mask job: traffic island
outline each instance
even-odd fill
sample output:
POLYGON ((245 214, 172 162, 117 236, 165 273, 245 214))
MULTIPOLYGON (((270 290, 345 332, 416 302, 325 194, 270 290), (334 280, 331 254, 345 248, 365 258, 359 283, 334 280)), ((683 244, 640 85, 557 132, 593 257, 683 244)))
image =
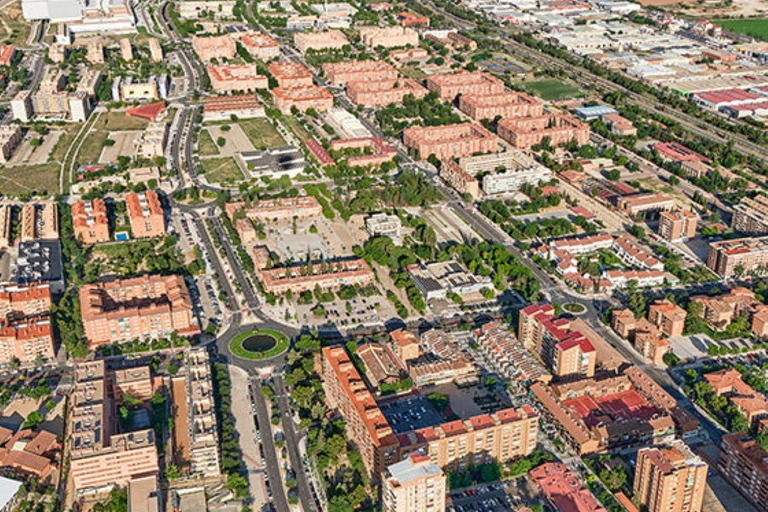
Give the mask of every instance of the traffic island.
POLYGON ((576 315, 584 313, 586 309, 583 305, 576 303, 568 303, 563 305, 563 309, 568 312, 576 315))
POLYGON ((286 351, 290 345, 288 337, 279 331, 267 329, 256 329, 250 331, 244 332, 233 338, 229 345, 230 350, 232 354, 243 359, 258 360, 270 359, 279 355, 286 351))

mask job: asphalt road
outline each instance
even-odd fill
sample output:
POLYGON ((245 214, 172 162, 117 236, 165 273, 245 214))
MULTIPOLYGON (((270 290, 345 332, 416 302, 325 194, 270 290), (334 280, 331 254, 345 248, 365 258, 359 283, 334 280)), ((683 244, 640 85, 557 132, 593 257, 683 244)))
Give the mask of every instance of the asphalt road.
POLYGON ((261 382, 257 379, 251 379, 253 394, 253 402, 255 406, 256 416, 258 420, 258 429, 261 433, 261 440, 264 451, 264 458, 266 465, 266 469, 275 506, 279 512, 287 512, 290 510, 282 481, 276 449, 270 426, 272 422, 267 408, 266 399, 261 393, 261 382))

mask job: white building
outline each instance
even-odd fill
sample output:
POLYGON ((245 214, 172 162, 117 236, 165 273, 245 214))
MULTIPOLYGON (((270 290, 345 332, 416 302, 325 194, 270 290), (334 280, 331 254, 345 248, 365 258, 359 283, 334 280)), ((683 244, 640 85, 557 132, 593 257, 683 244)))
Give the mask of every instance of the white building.
POLYGON ((363 125, 357 117, 342 108, 333 108, 324 114, 326 121, 337 133, 342 138, 367 138, 372 136, 371 132, 363 125))
POLYGON ((482 189, 485 194, 490 195, 508 193, 518 190, 525 184, 537 185, 543 181, 551 181, 553 172, 549 169, 532 161, 530 165, 518 167, 508 167, 505 171, 498 173, 492 172, 482 177, 482 189))
POLYGON ((400 218, 396 215, 388 215, 384 213, 377 213, 365 219, 366 230, 371 237, 380 236, 386 236, 392 238, 399 238, 401 233, 402 224, 400 218))

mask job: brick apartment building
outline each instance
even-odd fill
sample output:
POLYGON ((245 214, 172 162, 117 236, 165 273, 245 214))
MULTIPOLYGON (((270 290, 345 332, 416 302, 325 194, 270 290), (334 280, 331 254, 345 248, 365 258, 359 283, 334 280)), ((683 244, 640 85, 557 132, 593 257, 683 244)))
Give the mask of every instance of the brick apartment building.
POLYGON ((309 218, 317 217, 322 215, 322 207, 315 196, 299 196, 295 197, 278 198, 261 200, 247 209, 244 202, 238 202, 228 203, 225 208, 228 217, 232 220, 234 216, 239 210, 243 209, 247 218, 260 222, 283 221, 287 220, 309 218))
POLYGON ((54 240, 59 238, 59 230, 58 205, 52 202, 39 204, 27 203, 22 206, 20 236, 20 241, 24 242, 36 240, 54 240))
POLYGON ((275 78, 279 87, 283 88, 304 87, 309 87, 314 85, 312 73, 306 67, 298 63, 290 61, 285 61, 281 62, 274 62, 269 65, 269 69, 275 78))
POLYGON ((0 205, 0 248, 10 248, 12 241, 11 221, 13 214, 13 206, 9 204, 0 205))
POLYGON ((119 343, 144 338, 155 338, 169 335, 173 332, 189 336, 198 334, 200 330, 194 312, 193 305, 183 278, 177 275, 162 276, 156 275, 145 275, 141 277, 85 285, 81 288, 80 295, 81 314, 88 345, 92 347, 108 343, 119 343))
POLYGON ((711 243, 708 256, 707 266, 721 277, 729 277, 755 269, 762 269, 768 267, 768 236, 758 238, 745 238, 719 241, 711 243))
POLYGON ((663 336, 658 326, 645 318, 636 318, 633 311, 629 309, 613 310, 611 324, 614 331, 621 336, 631 341, 637 350, 654 364, 662 364, 664 356, 670 351, 670 343, 668 339, 663 336))
POLYGON ((377 60, 351 60, 348 61, 325 63, 322 66, 323 73, 329 82, 334 85, 342 85, 351 82, 363 82, 393 80, 398 77, 398 73, 396 69, 386 62, 377 60))
POLYGON ((21 126, 13 124, 15 125, 8 125, 0 126, 0 163, 6 163, 11 157, 14 150, 19 146, 22 141, 24 136, 21 126))
POLYGON ((48 314, 52 304, 50 288, 48 284, 40 283, 39 284, 23 285, 0 285, 0 321, 11 318, 30 317, 35 317, 48 314))
POLYGON ((518 409, 510 408, 501 410, 494 413, 474 416, 464 420, 458 420, 397 435, 402 453, 408 453, 418 450, 425 451, 432 462, 444 469, 464 469, 468 466, 478 466, 496 461, 506 463, 514 459, 526 456, 533 452, 537 444, 539 419, 531 407, 526 405, 518 409))
POLYGON ((163 209, 157 193, 153 190, 149 190, 139 193, 130 193, 126 195, 126 203, 132 231, 133 238, 150 238, 162 236, 166 234, 164 215, 163 209))
POLYGON ((551 114, 525 118, 518 118, 502 119, 498 124, 498 135, 517 149, 528 149, 542 142, 545 138, 549 139, 551 146, 559 146, 566 145, 575 139, 581 146, 588 142, 590 133, 589 126, 576 120, 571 117, 560 114, 551 114))
POLYGON ((310 49, 320 51, 330 49, 341 49, 350 43, 342 32, 337 30, 330 30, 322 32, 303 32, 294 34, 294 44, 303 55, 310 49))
POLYGON ((758 337, 768 335, 765 324, 768 307, 756 298, 754 292, 746 288, 738 287, 732 289, 727 293, 716 296, 700 295, 691 297, 691 301, 699 303, 702 307, 702 316, 706 321, 709 327, 715 331, 723 331, 736 319, 743 316, 752 320, 752 332, 758 337))
POLYGON ((243 119, 257 117, 265 117, 265 110, 263 104, 255 94, 233 94, 235 95, 207 97, 203 99, 203 121, 230 120, 232 115, 236 115, 239 119, 243 119))
POLYGON ((420 127, 416 126, 408 128, 403 132, 403 141, 406 147, 414 151, 419 159, 426 159, 431 155, 435 155, 438 159, 443 161, 472 155, 476 153, 491 153, 497 151, 498 143, 496 136, 482 126, 466 123, 452 125, 428 127, 420 127))
POLYGON ((203 62, 209 62, 213 60, 231 59, 235 57, 237 53, 236 42, 228 35, 222 35, 218 36, 208 36, 204 37, 192 36, 192 46, 195 51, 203 62))
POLYGON ((662 211, 659 216, 658 233, 665 240, 676 243, 691 239, 696 236, 696 231, 699 218, 695 213, 688 211, 679 211, 662 211))
POLYGON ((497 117, 506 118, 530 117, 543 115, 543 102, 525 93, 508 91, 496 94, 481 95, 475 94, 466 94, 461 96, 459 100, 459 109, 476 121, 484 119, 493 119, 497 117))
POLYGON ((248 52, 252 56, 263 61, 267 61, 280 56, 280 50, 278 41, 268 35, 256 32, 250 32, 240 36, 240 42, 248 52))
POLYGON ((212 88, 219 93, 242 92, 254 92, 259 89, 268 89, 268 77, 259 74, 256 64, 241 64, 239 65, 209 65, 207 69, 212 88))
POLYGON ((293 107, 296 107, 299 111, 304 112, 311 108, 318 112, 324 112, 333 108, 334 101, 332 93, 324 88, 314 85, 287 88, 281 87, 277 87, 272 90, 273 99, 278 109, 283 113, 290 113, 293 107))
POLYGON ((83 244, 88 245, 110 240, 109 227, 106 206, 103 200, 98 198, 91 201, 78 200, 72 205, 73 225, 75 238, 83 244))
POLYGON ((734 368, 728 368, 705 374, 704 377, 711 386, 717 396, 725 396, 745 418, 751 428, 755 428, 761 431, 768 428, 768 400, 762 394, 751 387, 748 383, 743 380, 740 372, 734 368))
POLYGON ((669 337, 682 335, 687 315, 687 311, 681 307, 665 299, 656 302, 649 307, 648 320, 659 328, 663 334, 669 337))
POLYGON ((359 32, 360 37, 362 41, 367 47, 372 48, 382 47, 387 48, 394 48, 410 46, 415 47, 419 45, 419 34, 415 30, 405 27, 392 26, 383 28, 375 27, 362 27, 359 32))
POLYGON ((541 490, 554 510, 573 512, 607 512, 604 508, 598 503, 590 491, 582 486, 579 480, 564 464, 557 462, 547 462, 529 472, 529 477, 541 490))
POLYGON ((446 493, 446 477, 439 466, 430 461, 429 457, 415 451, 404 460, 388 466, 382 478, 382 512, 443 512, 447 509, 445 503, 446 493))
POLYGON ((385 468, 399 460, 399 449, 398 440, 389 424, 370 393, 344 348, 340 346, 322 348, 322 369, 323 385, 329 405, 344 418, 346 428, 350 438, 356 444, 367 469, 375 479, 384 472, 385 468))
POLYGON ((159 472, 158 459, 155 443, 154 431, 149 429, 117 434, 116 416, 112 413, 114 405, 109 388, 104 361, 79 362, 75 368, 75 380, 70 401, 70 411, 67 428, 70 464, 69 471, 77 497, 106 491, 115 486, 129 486, 134 479, 150 476, 157 476, 159 472))
POLYGON ((392 104, 399 104, 403 102, 403 98, 408 95, 412 95, 416 99, 422 99, 429 92, 417 82, 408 78, 402 78, 400 79, 391 79, 367 81, 354 81, 347 83, 346 91, 350 100, 357 105, 369 108, 377 108, 386 106, 392 104))
POLYGON ((450 184, 455 190, 462 194, 468 194, 474 199, 478 199, 481 195, 479 183, 476 177, 466 171, 453 161, 443 162, 439 172, 440 177, 450 184))
POLYGON ((461 72, 453 74, 441 74, 433 75, 427 78, 427 88, 431 91, 436 92, 442 101, 452 101, 459 95, 495 95, 503 93, 505 89, 503 81, 485 72, 461 72))
POLYGON ((595 375, 596 351, 590 340, 579 331, 570 329, 570 321, 564 318, 554 319, 554 308, 551 304, 531 305, 521 310, 519 315, 518 332, 518 338, 525 347, 540 358, 558 377, 591 377, 595 375))
POLYGON ((768 234, 768 196, 759 195, 754 198, 744 197, 739 203, 733 207, 733 212, 731 224, 731 228, 735 231, 753 235, 763 235, 768 234))
POLYGON ((23 365, 37 365, 39 360, 47 362, 54 360, 55 356, 53 333, 50 318, 46 317, 29 317, 13 320, 0 320, 0 365, 6 365, 16 360, 23 365))
POLYGON ((317 286, 324 290, 337 290, 343 286, 352 286, 357 285, 364 286, 375 283, 375 275, 369 265, 362 259, 351 259, 312 265, 312 267, 304 266, 302 271, 302 267, 290 267, 262 270, 260 276, 265 292, 277 295, 283 295, 289 290, 295 295, 300 293, 313 291, 317 286))
POLYGON ((768 453, 752 438, 741 431, 723 436, 718 468, 725 479, 732 485, 751 503, 761 512, 768 512, 768 453))
POLYGON ((669 446, 643 448, 638 451, 633 488, 634 494, 643 508, 649 512, 701 512, 706 484, 706 478, 709 467, 682 442, 677 442, 669 446))

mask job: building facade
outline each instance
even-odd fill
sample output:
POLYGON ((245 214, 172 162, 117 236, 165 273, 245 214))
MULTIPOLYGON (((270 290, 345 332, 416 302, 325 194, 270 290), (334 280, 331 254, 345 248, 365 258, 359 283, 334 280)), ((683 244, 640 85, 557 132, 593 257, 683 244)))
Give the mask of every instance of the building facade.
POLYGON ((524 118, 514 118, 502 119, 498 124, 498 135, 517 149, 528 149, 543 142, 545 138, 549 140, 550 146, 560 146, 569 144, 574 138, 580 146, 586 144, 589 139, 590 127, 568 116, 558 114, 553 114, 524 118))
POLYGON ((402 461, 388 466, 382 478, 382 512, 445 512, 446 482, 446 477, 440 467, 430 461, 428 456, 415 452, 402 461))
POLYGON ((358 105, 369 108, 377 108, 386 106, 392 104, 398 104, 402 103, 405 96, 411 95, 417 100, 425 97, 428 91, 414 80, 407 78, 401 78, 399 79, 389 79, 365 81, 354 81, 347 83, 347 93, 351 101, 358 105))
POLYGON ((103 200, 98 198, 90 201, 79 200, 72 205, 73 225, 75 238, 83 244, 88 245, 110 240, 109 225, 106 206, 103 200))
POLYGON ((403 141, 406 147, 414 151, 419 159, 426 159, 431 155, 435 155, 441 161, 470 156, 476 153, 488 153, 495 152, 499 146, 496 136, 483 127, 469 123, 451 125, 428 127, 420 127, 416 126, 408 128, 403 132, 403 141))
POLYGON ((679 242, 688 240, 696 236, 696 231, 699 218, 695 213, 688 211, 662 211, 659 216, 658 234, 667 241, 674 242, 679 242))
POLYGON ((481 95, 470 94, 461 96, 459 100, 459 109, 477 122, 483 119, 508 118, 539 116, 543 114, 543 102, 525 93, 508 91, 497 94, 481 95))
POLYGON ((149 190, 141 193, 129 193, 126 197, 126 203, 132 231, 133 238, 151 238, 166 235, 165 222, 163 209, 157 193, 153 190, 149 190))
POLYGON ((427 88, 431 91, 436 92, 442 101, 453 101, 459 94, 464 95, 484 96, 502 94, 505 90, 504 83, 499 79, 485 72, 460 72, 462 73, 433 75, 427 78, 427 88))
POLYGON ((701 512, 708 468, 706 464, 680 441, 670 446, 644 448, 638 451, 633 490, 642 507, 651 512, 701 512))
POLYGON ((723 435, 719 465, 720 474, 732 485, 751 503, 761 512, 768 511, 768 461, 768 453, 753 439, 740 432, 723 435))
POLYGON ((768 265, 768 236, 758 238, 745 238, 719 241, 710 244, 707 266, 721 277, 728 277, 749 271, 755 271, 759 274, 764 274, 768 265))

